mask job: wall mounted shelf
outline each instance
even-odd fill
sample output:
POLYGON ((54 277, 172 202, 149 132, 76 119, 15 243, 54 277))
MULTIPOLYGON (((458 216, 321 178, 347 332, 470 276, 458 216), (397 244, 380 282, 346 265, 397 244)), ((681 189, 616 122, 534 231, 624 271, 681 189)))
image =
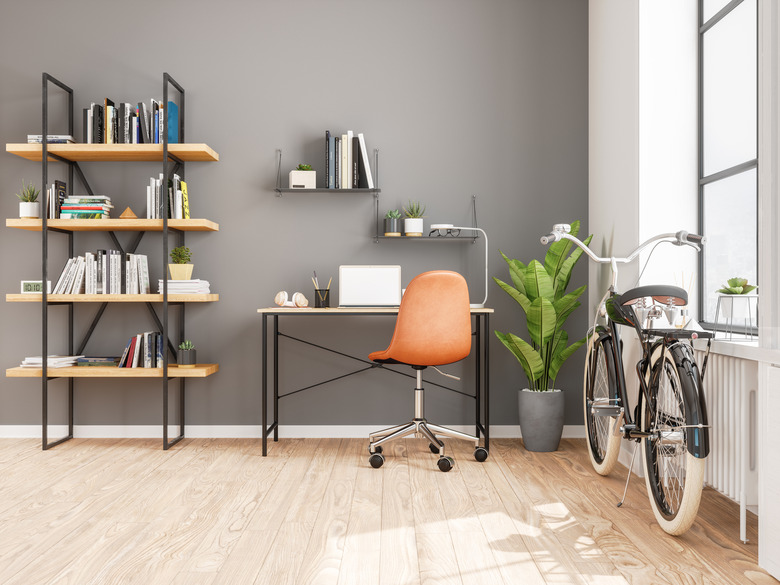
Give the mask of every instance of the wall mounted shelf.
MULTIPOLYGON (((111 162, 130 162, 134 161, 161 162, 163 158, 163 144, 90 144, 75 143, 71 144, 47 144, 48 161, 64 160, 78 162, 106 161, 111 162)), ((182 161, 192 162, 197 161, 214 162, 219 160, 219 154, 205 144, 191 143, 193 144, 168 144, 168 155, 182 161)), ((40 162, 42 158, 42 144, 13 143, 6 145, 6 151, 10 153, 32 161, 40 162)))
MULTIPOLYGON (((60 368, 47 368, 47 378, 163 378, 163 368, 131 368, 76 366, 60 368)), ((198 364, 193 368, 181 368, 174 364, 168 366, 168 378, 203 378, 216 373, 219 369, 218 364, 198 364)), ((41 368, 29 368, 15 367, 6 369, 6 377, 33 378, 39 378, 43 375, 41 368)))
MULTIPOLYGON (((462 243, 466 242, 475 243, 479 236, 479 232, 473 232, 474 236, 459 235, 457 236, 432 236, 428 235, 416 236, 387 236, 379 235, 383 233, 384 218, 380 213, 380 205, 378 193, 374 195, 375 199, 375 234, 373 237, 375 243, 379 243, 380 240, 397 240, 423 242, 437 242, 462 243)), ((476 195, 472 195, 471 206, 472 222, 470 227, 478 227, 476 212, 476 195)))
POLYGON ((373 175, 375 188, 351 188, 347 189, 341 188, 337 189, 333 189, 325 187, 310 189, 302 189, 286 188, 282 187, 282 149, 277 149, 278 162, 277 163, 277 174, 276 185, 274 190, 279 198, 284 194, 329 193, 345 193, 358 195, 365 194, 376 194, 380 192, 379 185, 378 171, 379 157, 379 149, 374 149, 374 168, 373 175))
MULTIPOLYGON (((90 231, 95 232, 128 231, 161 232, 164 228, 162 219, 47 219, 47 228, 68 232, 83 232, 90 231)), ((180 220, 168 219, 168 230, 189 231, 219 231, 219 224, 208 219, 196 219, 180 220)), ((31 231, 42 231, 42 219, 25 219, 7 218, 6 227, 31 231)))
MULTIPOLYGON (((163 294, 49 294, 46 301, 52 303, 135 303, 139 302, 150 303, 160 303, 164 302, 163 294)), ((168 293, 168 303, 192 303, 215 302, 219 300, 219 294, 172 294, 168 293)), ((24 294, 17 293, 6 295, 6 302, 41 302, 42 295, 36 294, 24 294)))

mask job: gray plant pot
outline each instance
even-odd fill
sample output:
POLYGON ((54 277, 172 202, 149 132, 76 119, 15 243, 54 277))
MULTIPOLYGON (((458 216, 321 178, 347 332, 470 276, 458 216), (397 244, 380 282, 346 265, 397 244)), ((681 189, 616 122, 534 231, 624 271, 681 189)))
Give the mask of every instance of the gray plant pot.
POLYGON ((178 365, 179 368, 194 368, 197 362, 196 359, 196 349, 192 349, 188 350, 179 349, 177 357, 178 365))
POLYGON ((527 450, 537 452, 551 452, 557 450, 561 439, 564 421, 565 394, 561 391, 536 392, 525 389, 518 391, 518 403, 520 424, 523 441, 527 450))
POLYGON ((401 237, 401 218, 384 218, 384 236, 401 237))

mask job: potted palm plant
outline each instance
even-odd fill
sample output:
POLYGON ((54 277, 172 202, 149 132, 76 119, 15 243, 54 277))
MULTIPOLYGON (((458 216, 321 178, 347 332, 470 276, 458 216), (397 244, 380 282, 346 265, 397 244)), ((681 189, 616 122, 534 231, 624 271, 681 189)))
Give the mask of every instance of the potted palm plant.
POLYGON ((410 200, 407 206, 403 208, 406 217, 404 221, 404 231, 406 236, 412 236, 417 237, 422 236, 424 224, 423 220, 425 208, 420 202, 410 200))
MULTIPOLYGON (((572 243, 565 239, 551 244, 542 263, 533 259, 526 265, 501 253, 509 268, 512 285, 494 277, 495 282, 519 304, 525 315, 530 343, 515 334, 495 331, 496 336, 512 353, 521 365, 528 381, 528 387, 518 392, 518 403, 521 431, 525 447, 532 451, 556 451, 562 434, 564 418, 564 393, 555 387, 555 380, 564 362, 586 341, 585 336, 569 345, 569 335, 564 329, 565 321, 580 304, 578 298, 585 292, 586 284, 569 293, 565 292, 574 266, 583 252, 577 246, 571 251, 572 243)), ((571 224, 571 234, 577 235, 581 222, 576 221, 571 224)), ((583 241, 587 245, 592 240, 592 235, 583 241)))
POLYGON ((192 255, 190 249, 184 246, 180 246, 173 249, 170 253, 170 256, 172 263, 168 264, 171 277, 172 280, 190 280, 193 271, 194 265, 190 263, 192 255))
POLYGON ((20 201, 19 206, 19 212, 20 218, 27 218, 34 219, 40 217, 40 204, 37 200, 40 190, 36 188, 32 182, 26 185, 24 180, 22 180, 22 191, 16 195, 20 201))

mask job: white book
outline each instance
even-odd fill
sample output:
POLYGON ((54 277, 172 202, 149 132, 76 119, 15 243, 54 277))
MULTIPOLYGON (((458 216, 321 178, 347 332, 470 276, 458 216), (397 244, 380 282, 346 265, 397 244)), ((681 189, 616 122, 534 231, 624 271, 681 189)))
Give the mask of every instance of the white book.
POLYGON ((76 261, 74 277, 71 284, 68 294, 80 294, 82 289, 84 274, 85 261, 83 256, 79 256, 76 261))
POLYGON ((110 272, 111 276, 110 281, 110 290, 111 294, 121 294, 121 256, 118 250, 110 250, 110 261, 111 267, 110 272))
POLYGON ((72 258, 73 261, 70 265, 67 276, 62 289, 62 294, 70 294, 73 285, 73 281, 75 277, 77 269, 77 258, 72 258))
POLYGON ((93 136, 93 122, 94 116, 93 109, 90 107, 87 111, 87 135, 85 138, 85 143, 91 144, 93 136))
POLYGON ((71 266, 74 261, 74 258, 69 258, 64 267, 54 288, 53 294, 62 294, 67 277, 69 271, 71 266))
POLYGON ((347 134, 343 134, 341 137, 341 152, 340 175, 340 185, 342 189, 348 188, 347 181, 348 173, 347 175, 348 161, 347 134))
POLYGON ((143 349, 142 347, 143 335, 138 333, 136 336, 136 344, 135 351, 133 357, 133 361, 131 367, 135 368, 138 367, 139 361, 139 355, 143 349))
POLYGON ((346 188, 353 189, 353 183, 352 185, 353 177, 353 131, 349 130, 348 129, 347 134, 347 183, 346 188))
POLYGON ((371 172, 370 163, 370 159, 369 154, 366 148, 364 137, 363 133, 359 133, 358 136, 363 164, 364 170, 364 174, 366 178, 367 182, 367 186, 370 190, 374 188, 374 184, 371 172))
POLYGON ((137 255, 138 268, 137 269, 139 277, 139 294, 150 294, 150 282, 148 268, 148 261, 146 255, 137 255))

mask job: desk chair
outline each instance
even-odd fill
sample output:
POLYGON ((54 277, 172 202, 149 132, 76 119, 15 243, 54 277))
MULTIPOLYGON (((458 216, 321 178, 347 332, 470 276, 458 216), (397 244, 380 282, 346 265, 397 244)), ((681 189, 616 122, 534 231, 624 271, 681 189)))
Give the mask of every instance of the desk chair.
POLYGON ((384 462, 381 445, 386 442, 413 434, 425 436, 430 442, 429 449, 439 455, 438 466, 441 471, 448 471, 454 466, 454 458, 445 455, 445 446, 437 435, 466 439, 475 442, 475 458, 479 461, 486 461, 488 454, 487 450, 479 446, 479 437, 430 423, 424 418, 424 391, 422 383, 422 372, 429 366, 438 366, 460 361, 469 355, 471 348, 471 319, 467 284, 460 274, 449 271, 431 271, 419 275, 411 281, 402 298, 393 336, 387 349, 371 353, 368 358, 380 364, 403 364, 411 366, 416 372, 416 382, 414 404, 414 419, 410 422, 370 434, 369 439, 370 464, 375 468, 381 467, 384 462))

